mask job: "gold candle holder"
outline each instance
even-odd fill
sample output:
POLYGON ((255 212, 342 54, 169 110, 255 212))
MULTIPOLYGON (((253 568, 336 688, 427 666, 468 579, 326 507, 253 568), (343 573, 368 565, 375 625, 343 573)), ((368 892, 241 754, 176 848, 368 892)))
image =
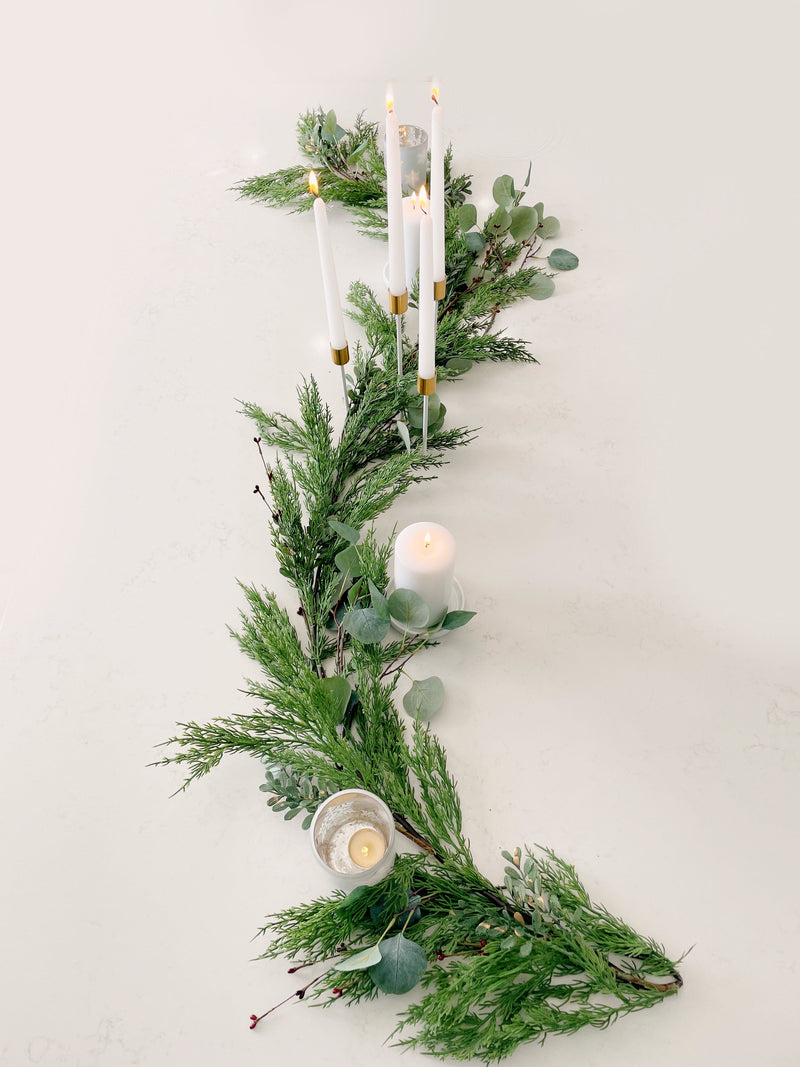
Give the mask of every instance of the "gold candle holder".
POLYGON ((434 300, 438 302, 444 299, 446 292, 446 278, 439 281, 434 281, 433 286, 434 300))
POLYGON ((434 394, 436 390, 436 374, 433 377, 428 379, 420 377, 419 376, 417 384, 418 388, 418 393, 424 397, 428 397, 434 394))
POLYGON ((343 348, 338 349, 331 346, 331 352, 334 365, 339 366, 345 366, 349 361, 349 346, 346 344, 343 348))
POLYGON ((408 293, 406 289, 401 295, 394 295, 389 290, 389 310, 392 315, 402 315, 408 310, 408 293))

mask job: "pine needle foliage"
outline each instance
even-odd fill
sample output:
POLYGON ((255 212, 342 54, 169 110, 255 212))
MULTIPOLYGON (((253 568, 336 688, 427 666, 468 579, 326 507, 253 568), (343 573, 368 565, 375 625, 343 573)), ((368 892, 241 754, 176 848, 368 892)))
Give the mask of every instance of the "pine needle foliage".
MULTIPOLYGON (((252 702, 251 712, 180 724, 161 763, 179 765, 186 775, 183 787, 210 772, 227 754, 246 753, 263 761, 270 808, 307 827, 318 804, 335 790, 363 787, 386 799, 399 832, 418 847, 415 855, 400 855, 383 882, 285 909, 268 920, 260 932, 270 938, 261 958, 286 957, 301 966, 329 967, 310 983, 317 1004, 369 1001, 379 994, 373 966, 339 971, 338 966, 390 937, 422 964, 421 997, 400 1016, 398 1042, 443 1058, 501 1060, 521 1044, 590 1026, 604 1028, 623 1014, 650 1006, 677 992, 683 981, 662 948, 592 901, 573 868, 547 849, 507 851, 504 883, 498 887, 478 870, 466 835, 458 790, 440 742, 427 723, 402 719, 395 693, 406 662, 422 648, 435 646, 435 630, 411 637, 358 640, 347 622, 350 612, 377 613, 386 602, 391 542, 379 542, 371 526, 404 492, 435 475, 453 451, 474 439, 471 429, 447 426, 443 407, 430 429, 428 453, 418 449, 415 343, 403 337, 402 374, 397 373, 395 323, 371 288, 358 281, 349 288, 350 317, 365 335, 354 347, 348 412, 339 432, 313 376, 301 382, 293 414, 267 411, 253 402, 242 403, 242 413, 252 422, 268 481, 263 492, 270 538, 280 572, 297 594, 297 613, 290 616, 272 591, 242 584, 244 606, 232 635, 257 669, 243 689, 252 702)), ((472 178, 454 173, 451 150, 446 157, 446 297, 439 305, 436 369, 441 380, 457 378, 479 362, 536 362, 525 343, 493 329, 497 313, 520 299, 550 295, 552 278, 532 261, 559 223, 542 208, 522 205, 531 172, 520 189, 504 174, 492 186, 497 209, 479 226, 475 208, 467 202, 472 178)), ((242 197, 302 212, 312 206, 305 179, 310 165, 318 170, 321 195, 345 204, 363 233, 385 235, 385 174, 376 125, 360 115, 347 131, 338 125, 334 112, 318 108, 300 115, 297 140, 304 163, 240 183, 242 197)))

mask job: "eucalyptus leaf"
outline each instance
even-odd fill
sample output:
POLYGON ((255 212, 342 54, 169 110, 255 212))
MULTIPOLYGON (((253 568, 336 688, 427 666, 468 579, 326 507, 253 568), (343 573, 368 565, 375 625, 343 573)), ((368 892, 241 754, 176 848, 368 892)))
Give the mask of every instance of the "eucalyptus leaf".
POLYGON ((371 967, 369 973, 375 986, 384 993, 401 994, 408 992, 416 986, 427 968, 427 958, 423 948, 400 933, 380 943, 381 961, 371 967))
POLYGON ((526 178, 523 184, 523 188, 528 188, 530 181, 532 170, 532 162, 533 161, 529 162, 529 166, 526 178))
POLYGON ((341 573, 345 583, 363 574, 362 565, 356 547, 352 545, 336 554, 335 559, 336 566, 341 573))
POLYGON ((551 251, 548 257, 548 262, 551 267, 564 271, 574 270, 579 264, 579 259, 575 254, 565 249, 558 248, 551 251))
POLYGON ((458 210, 458 220, 461 230, 465 232, 471 229, 477 224, 477 208, 472 204, 467 203, 460 206, 458 210))
POLYGON ((377 926, 385 927, 388 918, 396 914, 396 921, 404 927, 407 920, 409 927, 418 922, 421 916, 421 896, 409 893, 407 905, 404 909, 397 911, 389 899, 383 897, 369 909, 370 921, 377 926))
POLYGON ((333 519, 329 519, 328 524, 338 535, 342 539, 354 545, 360 540, 360 532, 352 527, 333 519))
POLYGON ((372 580, 368 579, 368 586, 370 594, 372 607, 380 617, 388 622, 390 618, 390 613, 387 599, 383 594, 375 585, 372 580))
POLYGON ((338 971, 347 972, 369 968, 381 962, 382 956, 380 946, 376 945, 359 952, 334 965, 334 969, 338 971))
MULTIPOLYGON (((408 420, 411 426, 417 429, 421 429, 423 422, 423 415, 424 407, 423 398, 417 394, 409 403, 408 408, 408 420)), ((428 413, 429 425, 438 419, 440 415, 441 402, 437 393, 432 393, 429 398, 428 413)))
POLYGON ((321 134, 322 138, 329 143, 336 143, 337 138, 336 136, 337 124, 335 110, 330 110, 326 115, 322 125, 321 134))
POLYGON ((318 685, 329 694, 332 703, 336 708, 338 720, 342 718, 349 702, 352 691, 352 688, 347 679, 338 675, 320 679, 318 685))
POLYGON ((446 630, 453 630, 461 627, 467 624, 476 614, 477 612, 461 610, 456 610, 447 613, 441 625, 441 629, 446 630))
POLYGON ((444 686, 440 678, 433 676, 426 679, 415 680, 403 698, 403 704, 406 711, 411 715, 417 718, 428 719, 442 707, 445 693, 444 686))
POLYGON ((337 910, 346 910, 352 905, 356 903, 370 892, 370 888, 364 885, 358 885, 351 892, 341 899, 336 906, 337 910))
POLYGON ((510 212, 512 220, 508 231, 517 243, 529 240, 537 230, 539 219, 538 213, 535 208, 526 206, 513 207, 510 212))
POLYGON ((344 618, 343 627, 346 631, 363 644, 372 644, 379 643, 387 634, 390 628, 389 620, 384 618, 372 607, 351 610, 344 618))
POLYGON ((475 361, 465 358, 457 357, 453 357, 446 362, 445 369, 453 375, 458 375, 468 372, 472 367, 475 361))
POLYGON ((348 166, 352 166, 360 160, 370 142, 367 138, 351 152, 346 161, 348 166))
POLYGON ((553 279, 546 275, 540 274, 535 276, 530 283, 527 291, 529 296, 537 300, 542 300, 546 299, 552 295, 555 288, 555 284, 553 279))
POLYGON ((481 252, 485 247, 486 242, 481 233, 475 231, 466 234, 465 241, 468 249, 475 253, 481 252))
POLYGON ((492 192, 493 198, 498 205, 505 208, 509 208, 514 204, 515 198, 515 192, 513 178, 508 175, 503 175, 494 180, 492 192))
POLYGON ((547 216, 542 219, 539 229, 539 235, 544 238, 548 238, 554 236, 558 231, 560 227, 559 220, 553 216, 547 216))
POLYGON ((395 424, 399 435, 405 445, 407 452, 411 453, 411 443, 409 431, 407 424, 403 420, 397 419, 395 424))
POLYGON ((394 591, 387 600, 392 618, 405 625, 419 630, 429 622, 429 608, 423 599, 413 590, 400 588, 394 591))
POLYGON ((533 206, 536 210, 540 220, 544 218, 544 206, 543 202, 539 202, 533 206))
POLYGON ((512 221, 511 216, 504 206, 499 206, 489 220, 489 227, 494 230, 497 235, 508 230, 512 221))

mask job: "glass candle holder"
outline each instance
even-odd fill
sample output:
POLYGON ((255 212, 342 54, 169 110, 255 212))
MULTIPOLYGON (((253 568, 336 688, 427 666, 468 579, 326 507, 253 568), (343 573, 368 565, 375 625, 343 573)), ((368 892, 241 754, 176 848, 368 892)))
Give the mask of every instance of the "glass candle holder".
POLYGON ((428 136, 426 131, 419 127, 411 125, 399 125, 399 136, 401 167, 401 186, 404 194, 418 193, 421 186, 426 183, 428 164, 428 136))
POLYGON ((310 827, 312 849, 316 858, 335 880, 344 886, 369 885, 376 883, 388 873, 394 862, 394 821, 390 810, 381 798, 365 790, 349 789, 335 793, 320 805, 315 814, 310 827))

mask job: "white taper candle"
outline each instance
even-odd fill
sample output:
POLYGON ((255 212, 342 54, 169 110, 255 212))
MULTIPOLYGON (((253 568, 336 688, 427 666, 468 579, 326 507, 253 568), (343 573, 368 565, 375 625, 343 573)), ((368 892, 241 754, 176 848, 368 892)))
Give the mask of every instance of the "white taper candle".
POLYGON ((443 110, 438 101, 438 89, 434 84, 432 92, 433 107, 431 117, 431 171, 430 188, 431 214, 433 222, 433 282, 443 282, 446 276, 445 259, 445 235, 444 160, 445 150, 443 120, 443 110))
POLYGON ((406 290, 406 281, 405 274, 401 170, 398 121, 390 88, 387 92, 386 143, 385 157, 387 188, 388 234, 389 254, 389 291, 394 296, 401 296, 406 290))
POLYGON ((312 172, 309 178, 309 185, 315 195, 314 212, 323 285, 328 324, 330 344, 332 348, 339 350, 346 348, 347 343, 333 253, 328 226, 327 212, 325 202, 316 194, 316 179, 312 172))
POLYGON ((418 365, 418 378, 429 380, 435 376, 436 322, 436 302, 433 295, 433 234, 431 217, 427 210, 427 202, 421 199, 422 211, 420 224, 419 322, 418 365))

